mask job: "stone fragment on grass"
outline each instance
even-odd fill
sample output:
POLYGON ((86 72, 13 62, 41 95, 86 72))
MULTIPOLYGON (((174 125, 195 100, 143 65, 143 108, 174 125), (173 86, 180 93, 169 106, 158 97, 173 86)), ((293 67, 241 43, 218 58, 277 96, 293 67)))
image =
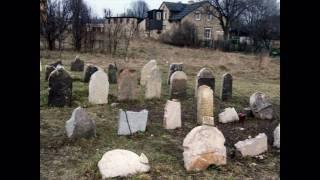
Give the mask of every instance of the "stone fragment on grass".
POLYGON ((225 108, 224 111, 219 114, 219 122, 224 123, 232 122, 237 121, 239 121, 239 117, 235 109, 236 108, 225 108))
POLYGON ((261 133, 254 138, 243 140, 245 141, 240 141, 235 144, 236 149, 240 152, 243 157, 248 156, 256 156, 263 153, 267 151, 268 146, 267 141, 267 137, 265 133, 261 133))
POLYGON ((250 107, 255 117, 261 119, 266 119, 271 120, 273 117, 273 109, 272 105, 270 101, 270 98, 263 93, 259 92, 256 92, 250 96, 250 107))
POLYGON ((121 109, 119 109, 119 114, 118 131, 118 135, 130 135, 139 131, 144 132, 146 128, 148 117, 148 112, 146 109, 142 110, 139 112, 128 111, 124 111, 121 109))

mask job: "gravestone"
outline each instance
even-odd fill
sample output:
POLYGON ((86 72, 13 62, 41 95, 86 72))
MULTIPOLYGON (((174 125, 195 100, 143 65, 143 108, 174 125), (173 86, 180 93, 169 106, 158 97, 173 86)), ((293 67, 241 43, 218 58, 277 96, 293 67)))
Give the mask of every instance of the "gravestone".
POLYGON ((108 69, 108 73, 109 83, 112 84, 116 84, 117 82, 117 67, 115 65, 111 64, 109 64, 108 69))
POLYGON ((127 150, 119 149, 115 149, 110 151, 109 151, 104 154, 101 159, 98 163, 98 167, 103 180, 110 178, 121 177, 125 177, 131 175, 133 175, 139 173, 148 172, 150 169, 148 158, 142 153, 139 157, 136 153, 127 150))
POLYGON ((240 141, 235 144, 236 149, 240 152, 243 157, 248 156, 255 156, 265 152, 268 148, 267 139, 267 137, 265 133, 259 133, 255 138, 247 139, 243 141, 240 141))
POLYGON ((265 95, 264 93, 260 92, 256 92, 250 96, 250 107, 254 116, 255 117, 259 119, 266 119, 271 120, 273 117, 273 107, 271 103, 270 98, 265 95))
POLYGON ((181 98, 186 97, 187 83, 187 78, 186 74, 182 71, 177 71, 173 73, 170 80, 170 86, 169 90, 170 98, 177 98, 177 99, 181 98))
POLYGON ((220 97, 221 95, 221 100, 223 101, 228 100, 232 98, 232 78, 231 74, 227 73, 222 76, 221 94, 220 97))
POLYGON ((145 97, 146 99, 159 98, 161 97, 161 93, 162 79, 162 74, 160 69, 158 66, 154 66, 151 70, 148 78, 146 81, 146 86, 145 97))
POLYGON ((203 85, 198 88, 197 105, 197 123, 200 124, 214 125, 214 102, 213 93, 212 89, 209 86, 203 85), (211 117, 213 118, 208 118, 211 117))
POLYGON ((171 100, 173 101, 167 100, 165 107, 164 114, 164 118, 163 125, 165 129, 174 129, 180 127, 181 127, 181 106, 180 102, 175 99, 171 100))
POLYGON ((51 73, 52 72, 55 70, 55 67, 51 65, 46 65, 45 68, 45 80, 48 81, 49 76, 51 73))
POLYGON ((101 70, 98 70, 91 76, 89 84, 89 102, 93 104, 107 104, 108 102, 109 85, 108 78, 107 74, 101 70))
POLYGON ((273 146, 279 148, 280 148, 280 122, 279 124, 275 129, 273 133, 274 137, 274 139, 273 146))
POLYGON ((125 69, 120 70, 118 80, 118 100, 121 101, 130 100, 134 100, 138 99, 138 86, 136 72, 135 70, 127 68, 123 68, 125 69))
POLYGON ((98 71, 98 67, 95 66, 91 64, 86 64, 86 66, 84 70, 84 74, 83 81, 85 82, 89 82, 90 80, 91 75, 97 71, 98 71))
POLYGON ((40 73, 42 70, 42 64, 40 59, 40 73))
POLYGON ((49 89, 48 102, 48 106, 51 106, 62 107, 66 105, 71 106, 72 88, 72 79, 70 75, 63 67, 59 65, 49 76, 49 89))
POLYGON ((63 66, 62 62, 63 61, 59 60, 57 62, 50 64, 51 66, 55 67, 55 68, 59 65, 63 66))
POLYGON ((222 133, 217 128, 212 126, 202 125, 203 126, 198 126, 192 129, 187 135, 183 141, 183 146, 184 150, 183 154, 184 166, 187 171, 198 171, 207 169, 211 164, 218 165, 222 165, 226 164, 227 159, 226 148, 224 145, 225 139, 222 133))
POLYGON ((213 75, 212 71, 207 68, 202 68, 198 73, 196 77, 195 92, 195 97, 197 97, 197 91, 200 86, 205 85, 209 86, 212 90, 214 93, 215 89, 215 79, 213 75))
POLYGON ((137 132, 140 131, 144 132, 146 128, 148 117, 148 112, 146 109, 142 110, 139 112, 128 111, 124 111, 121 109, 119 109, 119 113, 118 130, 118 135, 132 135, 132 134, 137 132))
POLYGON ((90 119, 88 115, 84 110, 83 108, 79 107, 75 109, 74 110, 70 119, 66 122, 65 127, 68 138, 73 139, 80 138, 85 137, 83 138, 95 137, 96 135, 96 125, 94 120, 90 119))
POLYGON ((151 60, 146 64, 144 65, 141 71, 140 82, 140 84, 144 86, 145 84, 146 86, 146 83, 150 75, 151 71, 154 66, 157 66, 157 64, 156 60, 151 60))
POLYGON ((183 71, 183 63, 173 63, 171 64, 170 64, 168 72, 168 84, 169 86, 171 82, 170 81, 172 74, 177 71, 183 71))
POLYGON ((79 56, 76 56, 75 61, 71 63, 71 71, 80 71, 80 72, 84 70, 84 61, 80 60, 79 56))

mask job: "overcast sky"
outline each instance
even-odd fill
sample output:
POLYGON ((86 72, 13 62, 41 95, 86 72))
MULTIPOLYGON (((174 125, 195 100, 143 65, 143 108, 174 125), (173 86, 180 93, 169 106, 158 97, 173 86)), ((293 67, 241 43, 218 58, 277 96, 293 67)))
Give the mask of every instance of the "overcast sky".
MULTIPOLYGON (((130 3, 134 1, 135 0, 85 0, 85 1, 92 9, 95 15, 99 17, 103 17, 103 9, 108 8, 110 8, 112 11, 114 16, 121 13, 125 12, 125 9, 127 9, 130 7, 130 3)), ((164 0, 145 0, 149 6, 150 9, 158 9, 161 4, 164 0)), ((182 1, 180 2, 186 3, 189 1, 187 0, 166 0, 164 1, 173 2, 177 2, 182 1)), ((195 1, 197 0, 193 0, 195 1)), ((281 0, 277 0, 279 1, 281 0)))

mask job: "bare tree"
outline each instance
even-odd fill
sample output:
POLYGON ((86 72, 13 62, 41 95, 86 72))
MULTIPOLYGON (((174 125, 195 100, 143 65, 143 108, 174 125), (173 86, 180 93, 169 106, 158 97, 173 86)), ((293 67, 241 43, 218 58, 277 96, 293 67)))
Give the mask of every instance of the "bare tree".
POLYGON ((62 42, 66 39, 67 35, 68 26, 70 25, 71 12, 70 9, 70 4, 66 1, 60 2, 62 1, 58 1, 57 10, 57 15, 56 19, 57 27, 57 38, 58 42, 59 50, 62 50, 63 48, 62 44, 64 43, 62 42))
POLYGON ((104 10, 104 16, 105 18, 110 17, 112 17, 113 14, 111 9, 109 8, 105 9, 104 10))
POLYGON ((47 3, 46 15, 44 16, 46 17, 45 21, 40 21, 40 28, 48 46, 49 50, 54 50, 55 48, 55 44, 57 28, 56 13, 58 8, 57 7, 57 2, 56 0, 54 1, 48 0, 47 3))
POLYGON ((147 3, 143 0, 139 0, 132 2, 129 9, 128 9, 126 14, 127 16, 131 16, 140 18, 144 18, 146 13, 147 13, 148 10, 149 12, 149 7, 147 3))

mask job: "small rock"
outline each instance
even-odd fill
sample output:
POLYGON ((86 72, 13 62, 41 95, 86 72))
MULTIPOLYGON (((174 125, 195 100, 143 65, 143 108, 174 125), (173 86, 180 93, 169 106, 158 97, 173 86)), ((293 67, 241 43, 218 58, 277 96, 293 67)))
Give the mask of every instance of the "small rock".
POLYGON ((243 141, 240 141, 235 144, 236 149, 241 153, 243 157, 246 156, 256 156, 265 152, 266 151, 267 151, 268 146, 267 141, 267 137, 265 133, 261 133, 252 139, 247 139, 243 141))
POLYGON ((249 135, 248 138, 249 139, 253 138, 249 135))
POLYGON ((245 129, 243 128, 238 128, 242 131, 245 129))
POLYGON ((232 122, 237 121, 239 121, 239 117, 235 109, 233 108, 226 108, 225 107, 224 112, 220 113, 219 116, 219 122, 224 123, 232 122))

